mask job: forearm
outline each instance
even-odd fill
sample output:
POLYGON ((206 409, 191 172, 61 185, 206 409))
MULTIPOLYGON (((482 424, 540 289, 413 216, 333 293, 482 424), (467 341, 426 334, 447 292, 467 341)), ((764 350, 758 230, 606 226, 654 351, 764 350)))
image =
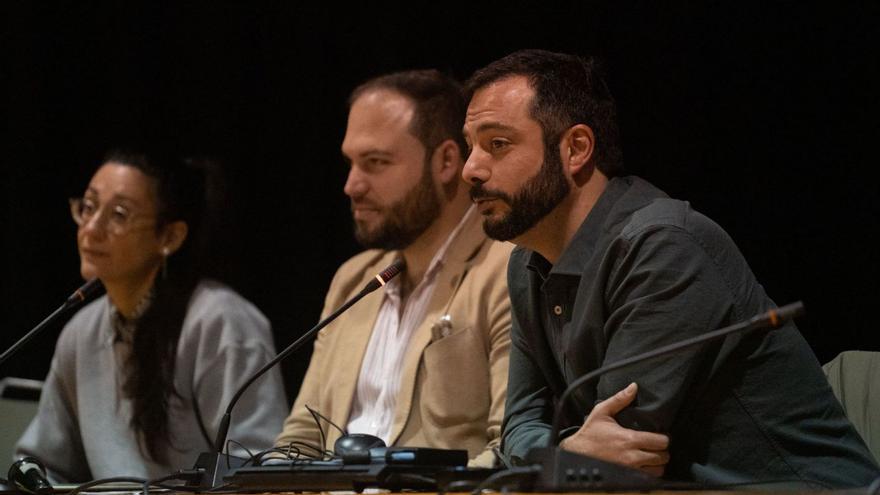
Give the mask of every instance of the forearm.
POLYGON ((530 449, 547 445, 550 433, 553 409, 553 401, 552 396, 539 370, 529 356, 522 343, 517 343, 515 323, 512 337, 515 341, 511 348, 507 400, 504 419, 502 446, 503 453, 514 463, 524 458, 530 449))
POLYGON ((91 478, 75 417, 75 413, 70 406, 70 402, 65 396, 65 385, 55 371, 55 362, 45 382, 37 414, 18 442, 15 449, 16 456, 32 456, 41 460, 47 469, 50 480, 57 483, 86 481, 91 478))

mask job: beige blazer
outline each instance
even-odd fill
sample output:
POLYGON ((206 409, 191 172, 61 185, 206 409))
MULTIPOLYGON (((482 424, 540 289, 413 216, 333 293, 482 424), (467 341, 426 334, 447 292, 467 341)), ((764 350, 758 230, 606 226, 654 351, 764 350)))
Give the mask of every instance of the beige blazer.
MULTIPOLYGON (((400 446, 416 446, 467 450, 474 466, 490 466, 495 458, 491 449, 499 444, 508 372, 509 333, 511 321, 506 279, 506 267, 512 245, 488 240, 482 230, 480 215, 473 215, 449 248, 424 320, 414 332, 404 362, 392 431, 392 444, 400 446), (447 314, 451 325, 444 332, 438 323, 447 314)), ((367 296, 318 334, 311 362, 292 410, 276 443, 280 447, 297 441, 320 446, 321 437, 315 421, 304 405, 313 408, 344 429, 347 424, 362 362, 383 297, 381 288, 367 296)), ((394 260, 397 253, 372 250, 357 255, 342 265, 335 275, 326 298, 322 317, 328 315, 356 293, 372 278, 394 260)), ((340 432, 322 420, 321 425, 326 436, 324 448, 331 449, 340 432)))

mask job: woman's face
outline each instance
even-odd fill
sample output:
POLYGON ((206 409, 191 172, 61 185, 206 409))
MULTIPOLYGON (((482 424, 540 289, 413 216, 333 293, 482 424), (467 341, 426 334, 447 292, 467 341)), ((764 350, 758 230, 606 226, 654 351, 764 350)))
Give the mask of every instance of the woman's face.
POLYGON ((138 168, 114 162, 109 162, 101 166, 91 180, 78 210, 80 215, 77 240, 81 263, 81 275, 87 279, 97 277, 105 283, 139 284, 154 277, 162 261, 163 242, 157 224, 158 208, 154 180, 144 174, 138 168))

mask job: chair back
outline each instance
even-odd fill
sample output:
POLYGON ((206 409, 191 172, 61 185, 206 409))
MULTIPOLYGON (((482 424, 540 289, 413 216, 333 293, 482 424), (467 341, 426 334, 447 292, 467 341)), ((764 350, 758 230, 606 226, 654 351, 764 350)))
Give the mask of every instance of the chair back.
MULTIPOLYGON (((40 394, 42 390, 43 381, 9 377, 0 380, 0 418, 2 418, 2 427, 0 427, 0 466, 7 466, 13 459, 16 444, 37 412, 40 394)), ((1 475, 5 477, 5 472, 1 475)))
POLYGON ((847 417, 862 437, 876 459, 880 459, 880 352, 856 351, 844 351, 822 367, 835 394, 843 408, 847 417))

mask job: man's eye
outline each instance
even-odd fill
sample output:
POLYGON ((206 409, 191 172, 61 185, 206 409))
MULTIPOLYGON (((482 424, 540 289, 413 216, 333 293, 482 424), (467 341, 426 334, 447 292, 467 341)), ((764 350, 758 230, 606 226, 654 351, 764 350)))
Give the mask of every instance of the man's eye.
POLYGON ((491 149, 496 151, 499 150, 503 149, 509 144, 508 140, 497 138, 490 140, 490 145, 491 149))
POLYGON ((389 160, 381 158, 368 158, 365 164, 369 167, 379 167, 387 165, 390 163, 389 160))

